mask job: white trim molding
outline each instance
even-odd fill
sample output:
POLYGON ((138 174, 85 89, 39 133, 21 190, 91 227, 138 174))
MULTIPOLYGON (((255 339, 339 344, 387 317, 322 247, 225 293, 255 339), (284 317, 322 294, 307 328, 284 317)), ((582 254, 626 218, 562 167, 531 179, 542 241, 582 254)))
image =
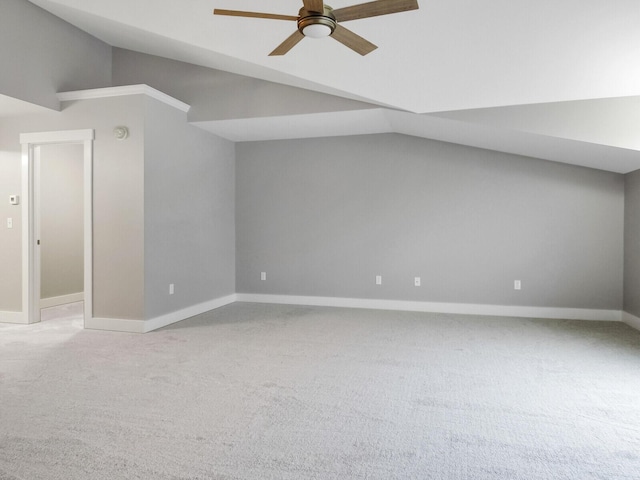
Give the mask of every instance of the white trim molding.
POLYGON ((232 294, 185 308, 180 310, 156 317, 145 321, 144 332, 149 332, 163 327, 212 310, 234 303, 236 300, 236 295, 232 294))
POLYGON ((640 318, 619 310, 564 308, 445 303, 366 299, 331 297, 297 296, 254 294, 232 294, 195 305, 147 320, 134 320, 103 318, 92 318, 85 322, 85 328, 90 329, 135 333, 146 333, 209 311, 237 302, 315 306, 380 310, 422 312, 492 316, 575 320, 624 322, 640 330, 640 318))
POLYGON ((84 329, 104 330, 109 331, 133 333, 144 333, 144 320, 128 319, 102 318, 91 317, 84 320, 84 329))
POLYGON ((0 311, 0 323, 24 324, 27 324, 25 315, 21 312, 0 311))
POLYGON ((60 305, 72 303, 79 302, 84 300, 84 292, 76 293, 53 297, 45 298, 40 300, 40 309, 48 308, 60 305))
POLYGON ((640 330, 640 318, 636 316, 625 311, 623 311, 622 314, 622 321, 631 327, 637 330, 640 330))
POLYGON ((250 294, 241 293, 236 295, 238 302, 282 304, 337 307, 383 310, 387 310, 477 315, 535 318, 588 320, 601 321, 622 321, 621 312, 617 310, 610 310, 566 308, 515 306, 426 302, 368 299, 329 297, 301 296, 250 294))
POLYGON ((93 142, 96 134, 93 129, 27 133, 19 135, 22 147, 22 296, 24 323, 34 323, 40 321, 40 273, 39 240, 37 236, 39 231, 38 183, 39 177, 40 147, 44 145, 65 143, 83 145, 83 194, 84 216, 83 220, 84 240, 84 320, 92 318, 93 298, 93 142))
POLYGON ((29 144, 34 145, 67 143, 82 143, 87 141, 91 141, 95 139, 95 133, 93 129, 85 129, 83 130, 66 130, 46 132, 42 132, 26 133, 20 134, 20 142, 22 145, 29 144))
POLYGON ((92 89, 57 93, 57 97, 60 102, 82 100, 98 99, 103 98, 133 95, 144 95, 162 102, 186 113, 190 110, 191 106, 185 103, 147 85, 143 84, 133 85, 92 89))
POLYGON ((135 320, 104 318, 91 318, 85 322, 85 328, 90 329, 134 333, 147 333, 152 331, 189 318, 230 304, 236 302, 236 295, 232 294, 195 305, 147 320, 135 320))

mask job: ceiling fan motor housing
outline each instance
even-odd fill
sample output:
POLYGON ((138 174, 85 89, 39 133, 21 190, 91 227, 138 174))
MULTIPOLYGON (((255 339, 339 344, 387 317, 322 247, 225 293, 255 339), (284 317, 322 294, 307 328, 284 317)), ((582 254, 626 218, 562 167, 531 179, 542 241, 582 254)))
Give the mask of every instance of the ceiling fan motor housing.
POLYGON ((337 23, 331 7, 324 5, 324 13, 310 11, 304 8, 300 8, 298 22, 297 20, 298 29, 304 36, 315 37, 328 36, 332 34, 336 27, 337 23), (315 32, 322 32, 316 36, 315 32))

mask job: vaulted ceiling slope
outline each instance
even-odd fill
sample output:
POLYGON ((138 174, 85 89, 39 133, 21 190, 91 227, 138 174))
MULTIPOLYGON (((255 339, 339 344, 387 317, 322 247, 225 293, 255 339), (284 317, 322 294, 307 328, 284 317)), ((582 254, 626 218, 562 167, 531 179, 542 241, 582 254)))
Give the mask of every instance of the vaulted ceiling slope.
MULTIPOLYGON (((349 134, 349 125, 363 129, 356 115, 383 123, 368 129, 394 131, 584 165, 624 173, 640 168, 640 51, 640 7, 637 0, 495 0, 487 3, 474 0, 419 0, 419 10, 351 21, 348 28, 378 45, 378 49, 363 58, 333 39, 305 39, 285 56, 271 57, 267 55, 295 29, 295 22, 211 15, 214 8, 296 15, 302 0, 191 0, 187 2, 172 0, 29 0, 113 46, 155 55, 370 104, 382 109, 379 115, 370 107, 337 112, 346 119, 342 133, 349 134)), ((269 119, 267 115, 257 119, 200 120, 203 126, 238 140, 253 140, 249 134, 269 119)), ((287 125, 297 122, 277 115, 264 129, 266 138, 286 138, 287 125)), ((326 110, 313 119, 314 136, 322 135, 322 125, 329 125, 326 110)), ((331 6, 338 9, 360 2, 352 0, 328 0, 331 6)))

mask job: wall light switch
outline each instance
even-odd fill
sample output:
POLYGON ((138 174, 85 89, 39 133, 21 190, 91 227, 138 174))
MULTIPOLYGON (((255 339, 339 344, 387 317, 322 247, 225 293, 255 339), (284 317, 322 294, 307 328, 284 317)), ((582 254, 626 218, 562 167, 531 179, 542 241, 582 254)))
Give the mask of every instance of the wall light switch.
POLYGON ((266 272, 261 272, 261 276, 260 277, 261 281, 266 281, 266 272))
POLYGON ((169 287, 169 294, 172 295, 173 295, 175 291, 174 286, 174 284, 170 284, 169 287))
POLYGON ((12 205, 18 205, 19 203, 19 196, 17 195, 10 195, 9 198, 9 203, 12 205))
POLYGON ((12 229, 13 227, 13 223, 12 218, 7 218, 7 227, 8 229, 12 229))
POLYGON ((519 280, 514 280, 514 290, 521 290, 521 281, 519 280))
POLYGON ((414 284, 416 287, 420 287, 421 285, 421 277, 415 277, 414 280, 414 284))
POLYGON ((381 285, 382 283, 382 277, 381 275, 377 275, 376 278, 376 285, 381 285))

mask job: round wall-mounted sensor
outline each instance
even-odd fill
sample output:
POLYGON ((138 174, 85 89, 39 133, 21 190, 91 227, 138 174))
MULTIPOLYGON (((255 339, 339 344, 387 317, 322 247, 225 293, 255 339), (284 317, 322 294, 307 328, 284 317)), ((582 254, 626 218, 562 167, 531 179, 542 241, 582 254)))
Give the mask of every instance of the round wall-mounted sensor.
POLYGON ((119 126, 114 128, 114 135, 116 139, 121 140, 127 139, 129 135, 129 131, 127 127, 123 126, 119 126))

